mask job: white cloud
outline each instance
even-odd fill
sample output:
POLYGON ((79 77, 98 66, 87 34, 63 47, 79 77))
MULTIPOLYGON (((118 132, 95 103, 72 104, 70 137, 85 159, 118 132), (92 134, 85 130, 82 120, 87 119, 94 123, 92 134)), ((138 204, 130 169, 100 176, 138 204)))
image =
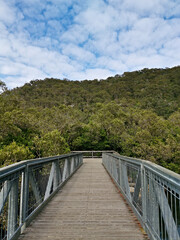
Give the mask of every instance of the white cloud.
POLYGON ((110 57, 100 57, 99 59, 98 57, 97 64, 99 67, 103 67, 105 69, 109 69, 114 72, 119 73, 117 72, 121 73, 127 70, 127 69, 126 65, 122 62, 121 58, 117 59, 114 59, 110 57))
POLYGON ((175 65, 179 65, 180 59, 180 2, 172 0, 153 0, 149 1, 139 0, 110 0, 106 1, 100 0, 91 0, 86 1, 80 0, 30 0, 26 1, 16 0, 0 0, 0 69, 1 79, 6 82, 8 87, 18 86, 32 79, 50 77, 56 77, 61 78, 66 77, 70 79, 85 79, 104 78, 115 74, 147 67, 170 67, 175 65))
POLYGON ((0 21, 4 23, 9 24, 13 23, 13 22, 15 19, 15 14, 14 9, 10 7, 6 1, 2 0, 0 0, 0 21))
POLYGON ((165 56, 166 56, 167 59, 171 59, 173 62, 173 58, 176 63, 175 64, 175 65, 179 65, 180 64, 179 60, 180 52, 180 38, 175 38, 171 40, 170 40, 165 43, 163 48, 160 51, 161 54, 165 56))
POLYGON ((69 43, 81 44, 82 43, 88 39, 89 32, 82 26, 78 24, 74 24, 67 30, 69 31, 65 31, 60 38, 60 41, 69 43))
POLYGON ((80 80, 91 79, 89 80, 98 79, 104 79, 108 77, 113 75, 114 73, 109 70, 105 69, 97 68, 93 69, 88 69, 84 72, 75 72, 69 73, 68 78, 76 80, 80 80))
POLYGON ((0 41, 0 50, 1 56, 11 57, 12 55, 12 53, 11 44, 9 40, 5 38, 1 38, 0 41))
POLYGON ((89 62, 89 64, 95 61, 95 56, 91 52, 84 49, 75 45, 76 44, 67 44, 69 45, 64 45, 63 49, 62 51, 64 55, 67 55, 77 60, 78 61, 82 61, 84 63, 89 62))
POLYGON ((45 76, 43 72, 36 68, 28 66, 24 64, 20 63, 16 63, 8 61, 8 65, 6 64, 5 64, 7 60, 3 60, 3 64, 1 61, 1 67, 0 69, 2 74, 15 76, 18 75, 24 75, 26 74, 28 76, 37 76, 38 74, 43 75, 45 76))
POLYGON ((167 17, 171 15, 175 15, 173 14, 178 11, 176 11, 177 6, 179 9, 179 3, 178 1, 168 0, 162 0, 164 1, 158 0, 153 0, 149 1, 139 0, 133 1, 135 0, 109 0, 108 2, 117 9, 119 9, 125 11, 135 12, 139 17, 156 16, 164 17, 165 16, 167 17))
POLYGON ((44 16, 49 19, 54 18, 62 17, 61 16, 61 10, 62 10, 64 14, 65 12, 66 14, 67 10, 66 6, 62 5, 64 7, 62 8, 61 6, 61 9, 56 6, 58 5, 53 4, 55 5, 47 5, 47 6, 44 12, 44 16))
POLYGON ((31 79, 45 78, 48 75, 41 71, 37 68, 25 65, 26 64, 19 63, 15 63, 5 59, 3 59, 3 62, 0 58, 0 71, 3 75, 4 74, 8 76, 4 78, 4 81, 8 83, 8 87, 11 88, 13 88, 17 86, 21 86, 26 82, 27 82, 31 79))
POLYGON ((57 34, 53 37, 55 38, 60 37, 61 32, 62 34, 63 28, 63 27, 61 23, 59 22, 61 21, 53 20, 49 20, 47 23, 47 27, 46 32, 47 30, 47 35, 52 38, 52 34, 53 36, 55 32, 57 34))

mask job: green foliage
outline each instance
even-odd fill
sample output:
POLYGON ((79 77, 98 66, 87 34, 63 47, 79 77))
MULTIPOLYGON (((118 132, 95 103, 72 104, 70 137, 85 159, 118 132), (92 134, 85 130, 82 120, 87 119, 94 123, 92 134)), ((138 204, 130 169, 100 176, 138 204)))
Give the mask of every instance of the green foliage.
MULTIPOLYGON (((145 69, 111 77, 105 80, 81 81, 74 81, 54 79, 36 80, 26 84, 23 87, 14 89, 10 91, 6 89, 0 96, 0 152, 1 164, 7 164, 31 157, 42 157, 67 153, 71 150, 107 150, 112 149, 118 151, 120 154, 149 160, 180 173, 180 80, 180 67, 176 67, 171 69, 145 69)), ((0 87, 5 87, 0 80, 0 87)))
POLYGON ((180 83, 179 79, 180 73, 180 67, 175 67, 171 69, 145 69, 129 73, 125 73, 121 76, 117 75, 114 77, 110 77, 106 80, 81 81, 71 81, 55 79, 36 80, 26 84, 23 87, 15 89, 6 93, 9 97, 18 96, 20 100, 19 105, 29 107, 51 108, 55 106, 57 107, 63 104, 77 108, 82 111, 84 111, 91 106, 97 103, 108 103, 111 101, 115 101, 121 104, 132 107, 137 106, 144 109, 153 109, 157 114, 167 118, 180 107, 180 83))
POLYGON ((31 141, 31 139, 35 133, 39 132, 38 131, 37 126, 36 128, 32 121, 31 122, 32 118, 28 113, 24 113, 23 110, 17 109, 13 109, 15 110, 3 112, 0 116, 0 127, 1 125, 0 131, 0 135, 3 140, 2 142, 1 140, 0 146, 9 145, 12 141, 16 141, 19 145, 20 144, 28 145, 31 141))
POLYGON ((25 159, 29 159, 34 157, 32 153, 30 152, 29 148, 24 146, 24 145, 19 146, 16 142, 13 141, 10 145, 4 146, 0 151, 0 161, 1 165, 7 166, 7 165, 18 162, 25 159))
POLYGON ((0 79, 0 93, 7 90, 6 84, 2 81, 0 79))
POLYGON ((70 150, 64 138, 63 138, 58 130, 54 130, 54 131, 48 133, 43 135, 44 136, 38 137, 39 136, 34 137, 33 142, 35 147, 34 148, 35 152, 38 157, 44 157, 48 156, 59 155, 70 152, 70 150))

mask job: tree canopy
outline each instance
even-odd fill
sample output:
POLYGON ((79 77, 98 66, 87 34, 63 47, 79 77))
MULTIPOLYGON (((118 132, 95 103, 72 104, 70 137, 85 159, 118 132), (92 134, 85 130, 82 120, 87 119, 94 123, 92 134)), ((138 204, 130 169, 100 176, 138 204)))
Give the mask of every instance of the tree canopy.
POLYGON ((180 173, 180 67, 175 67, 170 69, 144 69, 139 71, 129 72, 102 80, 96 80, 72 81, 49 78, 42 80, 34 80, 21 87, 8 91, 2 83, 4 93, 0 95, 0 163, 4 165, 25 159, 61 154, 66 153, 72 150, 107 150, 112 149, 118 151, 120 154, 149 160, 180 173))

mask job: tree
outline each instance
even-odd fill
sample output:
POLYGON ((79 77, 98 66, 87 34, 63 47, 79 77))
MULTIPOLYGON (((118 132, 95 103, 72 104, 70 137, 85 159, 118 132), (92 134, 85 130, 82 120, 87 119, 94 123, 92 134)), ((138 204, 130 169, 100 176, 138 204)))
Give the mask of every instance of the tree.
POLYGON ((34 158, 34 156, 29 149, 29 148, 23 145, 17 145, 17 144, 14 140, 12 143, 8 145, 3 147, 0 151, 0 164, 6 166, 10 164, 18 162, 22 160, 33 158, 34 158))
POLYGON ((5 91, 7 90, 6 84, 2 81, 0 79, 0 94, 5 91))
POLYGON ((61 134, 58 130, 54 130, 52 131, 39 137, 37 135, 33 140, 34 146, 34 150, 37 157, 45 157, 49 156, 58 155, 64 154, 70 152, 70 149, 66 141, 61 135, 61 134))
MULTIPOLYGON (((42 80, 36 80, 26 84, 22 87, 6 91, 6 85, 0 80, 0 88, 2 92, 0 96, 0 149, 4 151, 6 147, 10 146, 14 141, 18 147, 26 145, 35 157, 40 157, 61 154, 65 153, 71 150, 105 150, 112 149, 118 151, 120 154, 150 160, 167 167, 177 170, 180 163, 180 112, 178 109, 180 106, 180 67, 176 67, 171 69, 145 69, 111 77, 105 80, 99 80, 71 81, 49 78, 42 80)), ((28 158, 25 154, 24 158, 28 158)))

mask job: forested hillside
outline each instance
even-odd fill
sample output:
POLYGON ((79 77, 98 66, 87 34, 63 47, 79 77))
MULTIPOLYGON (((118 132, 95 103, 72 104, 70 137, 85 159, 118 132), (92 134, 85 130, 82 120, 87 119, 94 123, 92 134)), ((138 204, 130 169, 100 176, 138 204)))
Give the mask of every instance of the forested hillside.
POLYGON ((26 84, 22 87, 11 90, 6 90, 5 86, 1 83, 4 91, 0 96, 0 164, 5 165, 25 159, 47 156, 65 153, 71 150, 102 150, 113 149, 124 155, 146 159, 155 162, 172 170, 180 173, 180 67, 176 67, 169 69, 144 69, 140 71, 131 72, 127 72, 120 76, 110 77, 105 80, 94 80, 74 81, 54 79, 34 80, 26 84))

